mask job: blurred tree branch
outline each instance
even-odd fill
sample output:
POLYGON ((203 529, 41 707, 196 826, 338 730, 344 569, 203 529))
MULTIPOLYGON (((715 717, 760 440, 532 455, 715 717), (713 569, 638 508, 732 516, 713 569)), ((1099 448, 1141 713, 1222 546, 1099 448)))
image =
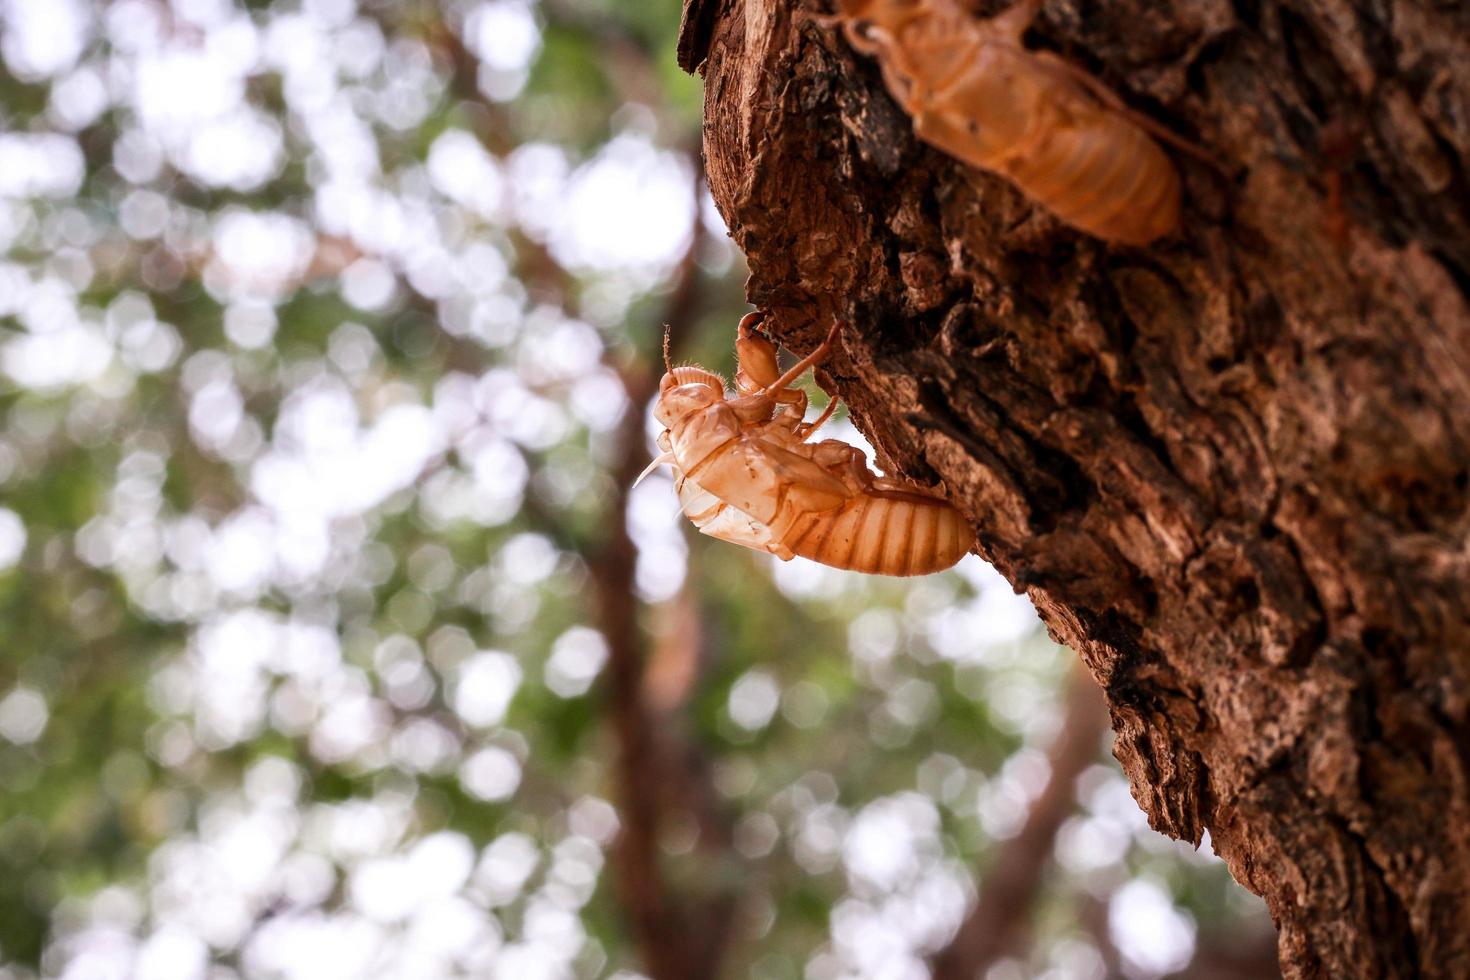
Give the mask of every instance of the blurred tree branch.
POLYGON ((1051 856, 1057 831, 1075 806, 1075 780, 1097 757, 1099 740, 1106 729, 1107 714, 1102 696, 1095 683, 1080 668, 1074 668, 1069 682, 1065 719, 1047 754, 1051 774, 1045 788, 1033 804, 1020 835, 1005 843, 992 863, 982 874, 980 899, 949 944, 932 958, 932 980, 972 980, 1000 958, 1021 949, 1027 941, 1032 907, 1051 856))
POLYGON ((1172 976, 1177 980, 1272 980, 1282 975, 1277 950, 1276 936, 1271 929, 1263 929, 1251 935, 1209 933, 1200 935, 1194 956, 1187 968, 1172 976))
MULTIPOLYGON (((661 869, 660 835, 680 803, 692 810, 700 830, 701 850, 729 853, 731 832, 709 788, 705 764, 695 746, 678 739, 664 714, 649 700, 647 686, 648 645, 638 619, 640 608, 634 590, 637 552, 625 522, 630 488, 647 461, 644 408, 656 393, 659 374, 643 365, 622 372, 629 406, 613 435, 612 496, 608 502, 602 540, 584 555, 592 579, 598 626, 609 645, 605 698, 619 752, 615 770, 623 826, 614 848, 614 887, 618 892, 651 975, 658 980, 713 976, 725 947, 734 895, 723 891, 701 900, 673 893, 661 869)), ((700 301, 700 278, 696 260, 702 233, 696 210, 688 248, 679 265, 665 311, 673 352, 683 347, 700 301)))

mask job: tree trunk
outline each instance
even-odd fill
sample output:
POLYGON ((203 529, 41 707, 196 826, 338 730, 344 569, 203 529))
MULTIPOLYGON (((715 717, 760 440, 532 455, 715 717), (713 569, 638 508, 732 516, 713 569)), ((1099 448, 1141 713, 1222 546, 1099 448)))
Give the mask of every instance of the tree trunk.
POLYGON ((751 267, 748 294, 787 345, 809 351, 834 316, 850 322, 822 376, 893 470, 943 487, 975 526, 979 552, 1033 599, 1054 636, 1077 650, 1107 693, 1120 761, 1155 829, 1197 843, 1206 831, 1238 880, 1269 901, 1286 976, 1470 976, 1470 313, 1470 7, 1424 0, 1049 1, 1029 39, 1095 72, 1134 107, 1205 148, 1224 172, 1175 154, 1186 183, 1183 230, 1147 249, 1112 246, 1062 225, 1008 184, 917 142, 871 61, 853 52, 835 29, 798 15, 795 0, 686 0, 680 62, 705 76, 705 151, 711 192, 751 267))

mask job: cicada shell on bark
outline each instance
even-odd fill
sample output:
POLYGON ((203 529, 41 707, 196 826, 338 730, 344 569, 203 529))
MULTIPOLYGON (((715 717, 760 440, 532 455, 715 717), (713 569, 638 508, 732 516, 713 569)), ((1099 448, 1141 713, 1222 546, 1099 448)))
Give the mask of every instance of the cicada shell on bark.
POLYGON ((838 332, 836 325, 823 345, 785 374, 779 372, 775 344, 753 330, 761 315, 753 314, 741 321, 737 348, 740 366, 734 393, 728 393, 720 377, 698 366, 670 368, 662 379, 655 415, 666 428, 657 441, 664 452, 654 463, 671 463, 682 510, 703 533, 788 560, 797 555, 835 567, 874 574, 905 576, 928 574, 952 566, 974 546, 967 521, 944 498, 920 487, 872 473, 859 449, 837 440, 807 441, 830 416, 836 400, 812 423, 802 421, 808 400, 792 383, 827 354, 838 332))
POLYGON ((911 116, 917 137, 966 163, 1004 176, 1066 223, 1105 240, 1141 246, 1173 231, 1179 223, 1181 186, 1177 168, 1151 134, 1195 154, 1199 151, 1128 107, 1099 80, 1052 53, 1027 51, 1021 38, 1040 8, 1040 0, 1022 0, 991 20, 976 19, 955 0, 838 0, 836 21, 855 50, 876 57, 889 92, 911 116))

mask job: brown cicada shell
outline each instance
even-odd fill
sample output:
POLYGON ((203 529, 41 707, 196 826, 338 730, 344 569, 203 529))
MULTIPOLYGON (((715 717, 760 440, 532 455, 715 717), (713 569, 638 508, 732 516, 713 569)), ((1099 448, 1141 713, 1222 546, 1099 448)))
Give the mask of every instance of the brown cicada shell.
POLYGON ((1055 54, 1025 49, 1021 38, 1039 11, 1041 0, 1021 0, 993 19, 976 19, 955 0, 838 0, 836 21, 855 50, 876 57, 888 90, 912 118, 916 136, 963 162, 1004 176, 1066 223, 1105 240, 1141 246, 1174 230, 1179 223, 1181 184, 1176 168, 1153 135, 1193 154, 1202 153, 1154 122, 1126 107, 1103 83, 1055 54))
POLYGON ((835 567, 874 574, 909 576, 936 572, 954 564, 974 546, 967 522, 946 500, 918 486, 872 473, 859 449, 837 440, 806 441, 830 416, 836 400, 812 423, 803 422, 808 398, 792 383, 826 356, 840 331, 837 325, 818 349, 782 375, 773 343, 753 330, 761 313, 742 319, 737 342, 739 365, 735 393, 727 393, 723 379, 699 366, 670 367, 662 379, 654 416, 666 427, 658 441, 663 453, 652 464, 671 463, 682 510, 703 533, 788 560, 798 555, 835 567))

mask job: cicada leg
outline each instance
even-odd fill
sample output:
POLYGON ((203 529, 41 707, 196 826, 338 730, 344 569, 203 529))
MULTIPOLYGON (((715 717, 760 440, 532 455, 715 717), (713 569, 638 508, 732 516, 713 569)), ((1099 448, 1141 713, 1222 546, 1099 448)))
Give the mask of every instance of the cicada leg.
MULTIPOLYGON (((735 381, 736 388, 742 396, 762 393, 779 375, 776 344, 756 331, 755 326, 764 321, 765 312, 757 311, 743 317, 738 326, 736 342, 738 365, 735 381)), ((794 429, 804 417, 807 405, 807 396, 799 389, 788 388, 771 392, 774 401, 784 407, 779 416, 787 429, 794 429)))
POLYGON ((820 415, 812 423, 803 423, 795 429, 797 437, 804 442, 832 417, 839 400, 834 396, 830 400, 820 415))
POLYGON ((765 388, 764 394, 788 387, 809 369, 821 363, 829 354, 843 326, 842 321, 835 321, 827 336, 815 350, 765 388))

